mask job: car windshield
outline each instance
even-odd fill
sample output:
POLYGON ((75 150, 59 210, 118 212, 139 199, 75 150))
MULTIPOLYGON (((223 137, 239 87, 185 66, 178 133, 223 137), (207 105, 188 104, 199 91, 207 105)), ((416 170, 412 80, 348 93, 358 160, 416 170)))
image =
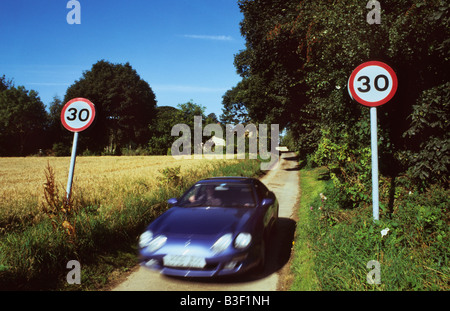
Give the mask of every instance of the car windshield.
POLYGON ((197 184, 193 187, 179 200, 178 205, 184 207, 198 207, 203 206, 226 207, 255 207, 255 203, 254 194, 251 186, 243 184, 221 183, 200 183, 202 184, 197 184))

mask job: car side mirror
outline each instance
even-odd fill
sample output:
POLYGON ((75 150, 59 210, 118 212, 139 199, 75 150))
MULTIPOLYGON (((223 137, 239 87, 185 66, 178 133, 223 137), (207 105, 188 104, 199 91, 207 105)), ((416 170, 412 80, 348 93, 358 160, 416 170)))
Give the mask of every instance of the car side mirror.
POLYGON ((169 198, 171 199, 168 199, 167 203, 171 205, 174 205, 178 203, 178 199, 174 198, 169 198))
POLYGON ((273 204, 274 204, 274 200, 270 198, 264 198, 262 201, 262 205, 265 206, 269 206, 273 204))

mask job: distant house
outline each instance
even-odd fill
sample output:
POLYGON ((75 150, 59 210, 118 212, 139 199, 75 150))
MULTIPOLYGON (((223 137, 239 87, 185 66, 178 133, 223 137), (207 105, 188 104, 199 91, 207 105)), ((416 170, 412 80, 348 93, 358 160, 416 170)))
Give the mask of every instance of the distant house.
POLYGON ((211 144, 212 144, 212 148, 210 149, 214 150, 215 146, 221 146, 225 147, 226 146, 226 142, 223 138, 215 137, 217 136, 212 136, 204 145, 203 143, 203 151, 209 151, 206 145, 206 143, 211 144))
POLYGON ((276 147, 276 150, 283 152, 288 152, 289 151, 287 147, 283 146, 278 146, 280 147, 276 147))

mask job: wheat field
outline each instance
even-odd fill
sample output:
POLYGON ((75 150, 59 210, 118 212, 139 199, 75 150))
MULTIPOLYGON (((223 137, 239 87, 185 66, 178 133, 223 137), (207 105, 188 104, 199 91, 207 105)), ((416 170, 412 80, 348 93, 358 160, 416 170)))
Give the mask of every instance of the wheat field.
MULTIPOLYGON (((190 176, 207 172, 219 166, 232 164, 238 160, 206 159, 186 159, 178 160, 170 156, 107 156, 97 157, 81 156, 76 158, 73 183, 73 192, 77 191, 86 201, 99 202, 104 205, 113 205, 122 197, 128 194, 141 194, 149 191, 153 188, 158 186, 158 179, 161 175, 160 169, 181 166, 180 176, 190 176)), ((53 168, 60 193, 65 193, 70 163, 70 157, 16 157, 12 158, 0 158, 0 215, 7 211, 20 214, 19 210, 40 204, 44 198, 43 193, 44 183, 46 182, 45 173, 48 164, 53 168)))

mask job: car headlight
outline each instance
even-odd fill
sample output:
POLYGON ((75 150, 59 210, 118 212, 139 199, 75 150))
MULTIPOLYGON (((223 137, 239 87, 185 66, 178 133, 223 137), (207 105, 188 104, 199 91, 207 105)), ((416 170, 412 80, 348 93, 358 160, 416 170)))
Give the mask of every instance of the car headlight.
POLYGON ((212 246, 211 248, 214 253, 217 254, 224 251, 227 247, 228 248, 232 241, 232 234, 230 233, 228 233, 219 238, 212 246))
POLYGON ((150 231, 146 231, 140 236, 139 240, 139 244, 140 248, 143 248, 148 246, 149 245, 153 238, 153 233, 150 231))
POLYGON ((149 252, 153 252, 157 250, 163 246, 166 242, 167 241, 167 237, 163 235, 160 235, 156 237, 148 244, 147 249, 149 252))
POLYGON ((243 249, 249 246, 250 243, 252 239, 252 237, 250 233, 241 232, 236 238, 234 242, 234 247, 239 249, 243 249))
POLYGON ((140 236, 139 241, 139 247, 142 248, 147 248, 147 251, 152 252, 156 251, 160 248, 166 243, 167 237, 163 235, 159 235, 155 237, 151 231, 146 231, 140 236))

